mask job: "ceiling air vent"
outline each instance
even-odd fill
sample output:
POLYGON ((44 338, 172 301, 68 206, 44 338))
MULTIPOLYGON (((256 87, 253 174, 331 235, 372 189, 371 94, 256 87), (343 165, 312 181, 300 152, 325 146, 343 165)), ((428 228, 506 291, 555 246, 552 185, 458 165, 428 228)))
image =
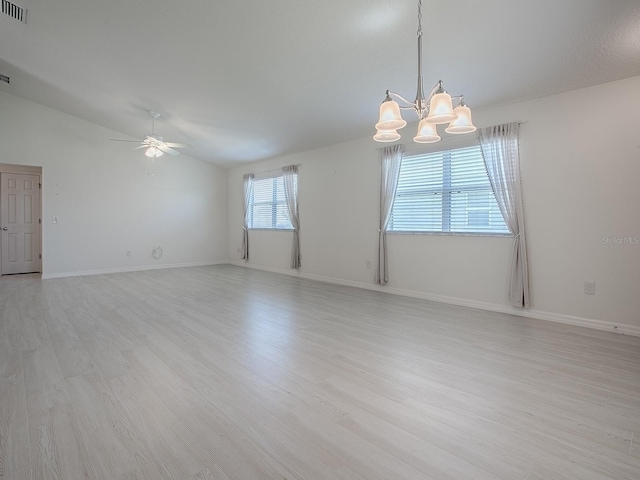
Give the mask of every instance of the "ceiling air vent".
POLYGON ((0 82, 3 82, 9 84, 10 82, 10 78, 8 76, 1 74, 0 75, 0 82))
POLYGON ((3 14, 7 15, 16 20, 26 23, 27 15, 27 9, 26 9, 7 0, 1 0, 1 9, 3 14))

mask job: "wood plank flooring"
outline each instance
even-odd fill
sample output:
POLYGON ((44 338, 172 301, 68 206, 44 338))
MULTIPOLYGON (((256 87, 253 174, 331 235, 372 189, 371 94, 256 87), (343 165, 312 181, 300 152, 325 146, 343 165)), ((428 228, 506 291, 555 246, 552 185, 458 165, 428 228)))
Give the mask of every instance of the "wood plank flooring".
POLYGON ((0 479, 4 480, 313 479, 370 480, 411 479, 456 480, 606 480, 640 480, 640 338, 561 325, 304 280, 232 266, 216 266, 49 280, 43 281, 33 275, 0 277, 0 479))

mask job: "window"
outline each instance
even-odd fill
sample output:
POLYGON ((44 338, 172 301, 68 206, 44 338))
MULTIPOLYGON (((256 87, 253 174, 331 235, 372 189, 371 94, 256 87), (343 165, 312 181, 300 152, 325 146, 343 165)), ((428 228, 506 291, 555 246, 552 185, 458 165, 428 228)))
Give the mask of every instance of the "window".
POLYGON ((291 223, 289 217, 284 190, 284 184, 282 175, 278 176, 253 180, 250 202, 249 228, 254 229, 276 229, 289 230, 293 228, 291 223))
POLYGON ((399 175, 398 184, 388 231, 393 232, 431 232, 501 234, 510 234, 496 201, 485 168, 480 147, 476 145, 470 147, 403 157, 399 175))

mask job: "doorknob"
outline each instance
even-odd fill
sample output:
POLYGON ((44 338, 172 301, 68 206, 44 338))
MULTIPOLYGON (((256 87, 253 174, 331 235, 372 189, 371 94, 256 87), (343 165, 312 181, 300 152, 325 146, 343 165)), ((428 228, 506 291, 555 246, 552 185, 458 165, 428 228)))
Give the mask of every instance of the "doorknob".
POLYGON ((3 231, 7 231, 9 229, 7 227, 3 227, 2 229, 3 231))

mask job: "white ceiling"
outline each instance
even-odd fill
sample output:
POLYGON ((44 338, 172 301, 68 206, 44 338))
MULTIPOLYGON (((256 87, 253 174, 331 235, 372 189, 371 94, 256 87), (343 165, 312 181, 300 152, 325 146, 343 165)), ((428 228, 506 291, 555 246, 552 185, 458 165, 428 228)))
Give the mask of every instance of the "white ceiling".
MULTIPOLYGON (((173 0, 13 0, 28 9, 27 25, 0 14, 0 73, 12 77, 9 85, 0 82, 0 89, 137 138, 150 132, 150 120, 145 111, 152 109, 163 113, 155 129, 169 141, 189 144, 188 155, 226 167, 288 153, 302 151, 373 134, 378 108, 387 87, 413 99, 416 88, 416 41, 417 7, 413 0, 272 0, 268 1, 208 0, 177 1, 173 0)), ((640 0, 424 0, 424 73, 426 90, 440 78, 451 93, 463 93, 469 105, 476 109, 530 99, 640 74, 640 0)))

